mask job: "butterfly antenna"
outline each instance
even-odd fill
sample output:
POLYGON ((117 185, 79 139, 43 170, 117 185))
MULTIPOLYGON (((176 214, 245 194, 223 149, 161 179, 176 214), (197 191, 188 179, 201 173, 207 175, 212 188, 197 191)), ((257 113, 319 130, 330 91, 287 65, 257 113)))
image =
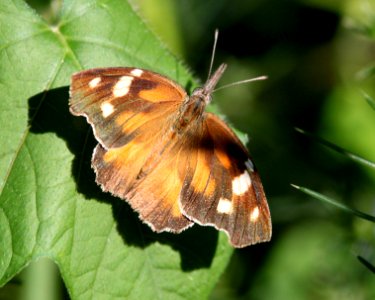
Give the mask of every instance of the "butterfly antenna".
POLYGON ((262 80, 265 80, 269 77, 265 76, 258 76, 260 77, 250 78, 252 79, 247 79, 235 82, 225 85, 222 86, 212 91, 215 92, 222 89, 238 85, 250 82, 262 80))
POLYGON ((218 37, 219 32, 217 28, 215 31, 214 38, 214 42, 212 52, 210 64, 207 80, 210 78, 212 70, 214 60, 216 49, 216 48, 218 37))

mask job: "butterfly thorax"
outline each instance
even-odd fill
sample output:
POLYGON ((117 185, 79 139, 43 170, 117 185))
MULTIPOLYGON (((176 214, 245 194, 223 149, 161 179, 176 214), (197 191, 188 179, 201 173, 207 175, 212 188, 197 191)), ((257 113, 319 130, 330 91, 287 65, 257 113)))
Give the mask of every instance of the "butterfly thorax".
POLYGON ((204 118, 204 111, 206 106, 206 102, 202 94, 198 91, 201 89, 196 89, 191 96, 186 98, 179 111, 178 116, 173 126, 173 128, 176 132, 180 134, 184 132, 189 126, 196 126, 196 122, 201 122, 204 118))
POLYGON ((211 95, 217 83, 221 77, 226 68, 226 64, 222 64, 215 72, 206 82, 203 87, 194 90, 190 97, 186 97, 186 98, 181 107, 178 114, 178 117, 173 126, 173 130, 180 134, 186 130, 190 126, 197 126, 196 122, 202 122, 204 119, 204 112, 206 105, 211 102, 211 95))

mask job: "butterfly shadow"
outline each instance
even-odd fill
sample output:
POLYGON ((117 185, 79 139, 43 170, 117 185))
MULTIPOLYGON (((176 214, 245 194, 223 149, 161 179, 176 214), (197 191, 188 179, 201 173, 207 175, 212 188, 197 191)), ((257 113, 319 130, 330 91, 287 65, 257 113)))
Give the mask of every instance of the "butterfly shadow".
POLYGON ((29 99, 29 121, 30 131, 37 134, 52 132, 65 141, 69 151, 75 156, 71 168, 73 177, 76 183, 77 192, 83 195, 88 201, 93 200, 103 202, 112 206, 113 216, 117 223, 117 229, 125 244, 138 247, 145 248, 155 243, 168 245, 180 254, 182 270, 187 271, 210 267, 217 248, 218 238, 218 232, 212 228, 195 225, 180 234, 164 233, 155 233, 146 225, 139 220, 138 216, 127 203, 102 191, 95 181, 95 174, 91 167, 91 160, 92 152, 97 143, 89 126, 84 118, 71 115, 68 108, 69 87, 62 87, 38 94, 29 99))

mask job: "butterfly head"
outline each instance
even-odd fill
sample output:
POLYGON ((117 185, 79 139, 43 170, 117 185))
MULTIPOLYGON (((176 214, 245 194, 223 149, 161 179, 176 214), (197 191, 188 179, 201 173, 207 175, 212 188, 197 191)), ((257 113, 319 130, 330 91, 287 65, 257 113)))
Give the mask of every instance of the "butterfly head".
POLYGON ((199 98, 199 100, 203 101, 206 105, 210 103, 212 99, 211 95, 224 72, 227 66, 227 65, 223 63, 219 67, 215 72, 206 82, 203 87, 198 88, 194 90, 190 98, 193 99, 199 98))
POLYGON ((210 103, 212 98, 211 95, 215 87, 222 75, 226 68, 226 64, 222 64, 215 72, 207 81, 203 87, 198 88, 194 90, 190 97, 187 97, 184 102, 180 109, 179 116, 174 124, 174 128, 177 132, 181 132, 187 128, 187 127, 196 124, 196 122, 200 123, 204 118, 203 117, 206 105, 210 103))

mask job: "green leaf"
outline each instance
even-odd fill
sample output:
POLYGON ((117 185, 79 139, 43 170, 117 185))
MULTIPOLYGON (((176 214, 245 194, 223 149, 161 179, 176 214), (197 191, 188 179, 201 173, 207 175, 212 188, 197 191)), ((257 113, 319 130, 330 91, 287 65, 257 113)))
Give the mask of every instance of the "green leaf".
POLYGON ((371 264, 371 263, 361 256, 358 255, 357 258, 362 264, 368 268, 371 272, 375 274, 375 266, 371 264))
POLYGON ((375 162, 366 159, 349 151, 334 144, 330 142, 312 134, 305 131, 299 128, 295 128, 297 132, 299 132, 306 135, 307 136, 311 137, 321 144, 345 156, 360 164, 374 168, 375 168, 375 162))
POLYGON ((184 86, 194 85, 192 77, 182 65, 160 44, 126 2, 122 0, 65 1, 57 24, 49 25, 21 0, 3 0, 0 4, 0 118, 1 126, 0 153, 0 285, 3 285, 31 261, 39 257, 48 257, 57 263, 72 299, 113 299, 126 297, 130 299, 201 299, 207 297, 226 265, 232 252, 225 235, 210 228, 196 226, 179 235, 167 234, 156 234, 138 220, 137 216, 126 203, 100 191, 94 182, 94 176, 90 166, 91 152, 96 143, 84 119, 71 116, 68 110, 68 86, 72 72, 94 67, 115 66, 134 66, 151 69, 173 78, 184 86))
POLYGON ((371 96, 364 92, 362 92, 363 95, 366 101, 373 110, 375 110, 375 101, 371 96))
POLYGON ((356 215, 356 216, 368 221, 375 222, 375 216, 369 215, 352 208, 349 207, 341 203, 340 203, 333 199, 329 197, 317 192, 310 189, 292 184, 292 188, 293 187, 308 195, 312 196, 314 198, 319 200, 330 204, 348 213, 350 213, 356 215))

